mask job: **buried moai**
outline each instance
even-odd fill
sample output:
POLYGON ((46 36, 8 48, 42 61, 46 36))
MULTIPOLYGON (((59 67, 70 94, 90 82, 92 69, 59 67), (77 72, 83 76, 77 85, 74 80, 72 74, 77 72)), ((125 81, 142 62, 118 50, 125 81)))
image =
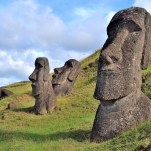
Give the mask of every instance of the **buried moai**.
POLYGON ((31 75, 29 76, 29 80, 32 81, 32 94, 35 98, 35 104, 34 109, 37 114, 44 114, 50 112, 55 108, 56 104, 56 97, 54 92, 53 89, 50 78, 50 74, 49 73, 50 71, 48 59, 43 57, 40 57, 36 59, 35 64, 35 69, 31 75))
POLYGON ((91 142, 100 142, 114 137, 121 132, 130 128, 142 121, 145 120, 151 119, 151 100, 142 93, 141 89, 141 85, 142 81, 141 76, 141 69, 147 68, 149 61, 149 52, 151 48, 151 16, 145 9, 136 7, 132 7, 118 12, 113 17, 107 28, 108 39, 106 41, 102 49, 102 52, 99 59, 97 79, 96 86, 94 94, 94 98, 100 100, 100 104, 97 110, 90 138, 91 142))
POLYGON ((4 99, 3 98, 11 96, 11 95, 14 93, 10 91, 1 87, 0 90, 0 99, 4 99))
POLYGON ((80 71, 80 62, 78 62, 78 61, 74 59, 69 59, 71 60, 66 61, 63 67, 57 68, 54 69, 54 73, 55 73, 53 76, 52 80, 52 84, 56 95, 58 96, 59 95, 69 94, 71 91, 75 81, 80 71))

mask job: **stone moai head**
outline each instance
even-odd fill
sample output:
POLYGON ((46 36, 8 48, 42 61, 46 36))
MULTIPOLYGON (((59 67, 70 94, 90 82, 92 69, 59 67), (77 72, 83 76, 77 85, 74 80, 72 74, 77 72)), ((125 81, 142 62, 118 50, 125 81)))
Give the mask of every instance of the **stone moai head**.
POLYGON ((55 74, 53 75, 52 84, 56 95, 61 95, 68 94, 72 89, 74 83, 80 71, 80 62, 78 62, 78 61, 74 59, 71 59, 66 62, 65 62, 64 66, 59 68, 55 68, 54 71, 55 74))
POLYGON ((94 97, 99 100, 116 100, 124 97, 133 92, 137 89, 141 89, 141 69, 146 68, 149 62, 149 53, 151 46, 151 18, 149 13, 145 9, 136 7, 131 8, 120 11, 114 15, 107 28, 107 33, 108 37, 102 49, 102 52, 99 59, 98 70, 97 80, 95 92, 94 97))
POLYGON ((141 85, 142 81, 141 76, 141 70, 147 67, 149 60, 149 54, 151 47, 151 16, 145 9, 136 7, 132 7, 118 12, 113 17, 107 28, 108 39, 106 41, 103 47, 102 52, 99 59, 98 66, 98 71, 96 87, 94 94, 94 97, 99 100, 100 100, 100 104, 97 110, 91 134, 90 141, 100 142, 114 137, 126 130, 136 125, 140 122, 146 120, 151 119, 151 100, 144 95, 141 91, 141 85))
POLYGON ((31 75, 29 76, 29 80, 32 81, 32 94, 35 98, 36 99, 35 103, 35 107, 36 113, 41 114, 43 114, 52 110, 55 106, 55 96, 50 79, 50 75, 49 73, 50 71, 48 59, 43 57, 40 57, 36 59, 35 64, 35 69, 31 75))

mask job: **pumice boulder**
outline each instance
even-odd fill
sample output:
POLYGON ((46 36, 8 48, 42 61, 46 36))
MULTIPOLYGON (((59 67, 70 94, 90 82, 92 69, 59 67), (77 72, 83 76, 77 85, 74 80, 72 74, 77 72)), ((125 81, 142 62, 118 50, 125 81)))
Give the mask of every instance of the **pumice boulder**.
POLYGON ((80 71, 80 62, 78 62, 78 61, 74 59, 71 59, 66 62, 65 62, 64 66, 59 68, 55 68, 54 71, 55 75, 54 73, 52 80, 52 83, 55 93, 57 96, 60 95, 69 94, 71 91, 73 87, 75 81, 80 71))
POLYGON ((32 94, 35 98, 35 104, 34 109, 37 114, 44 114, 50 112, 55 108, 56 104, 56 97, 50 80, 50 76, 49 72, 50 72, 48 59, 43 57, 40 57, 36 59, 35 64, 35 69, 31 75, 30 74, 29 79, 32 83, 32 94))
POLYGON ((151 119, 151 100, 142 93, 141 88, 142 81, 141 74, 141 70, 147 68, 149 61, 149 53, 151 46, 151 16, 145 9, 136 7, 132 7, 118 12, 113 17, 107 28, 108 39, 106 41, 102 49, 102 52, 99 58, 97 79, 96 86, 94 94, 94 98, 100 100, 100 104, 97 110, 93 126, 90 140, 94 142, 100 142, 114 137, 124 131, 136 125, 140 122, 146 120, 151 119))

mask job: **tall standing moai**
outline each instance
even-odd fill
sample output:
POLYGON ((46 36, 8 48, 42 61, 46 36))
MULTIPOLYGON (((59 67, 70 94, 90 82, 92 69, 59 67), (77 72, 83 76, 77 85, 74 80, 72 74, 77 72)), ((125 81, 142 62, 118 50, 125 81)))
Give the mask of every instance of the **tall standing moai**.
POLYGON ((55 108, 56 104, 56 97, 54 92, 53 89, 50 78, 50 74, 49 73, 50 71, 48 59, 43 57, 40 57, 36 59, 35 64, 35 69, 31 75, 29 76, 29 80, 32 81, 32 94, 35 98, 35 104, 34 109, 37 114, 43 114, 47 113, 51 111, 55 108))
POLYGON ((145 9, 137 7, 133 7, 120 11, 114 15, 112 19, 107 28, 108 38, 103 46, 98 65, 98 70, 96 86, 94 94, 94 98, 100 100, 100 104, 97 110, 90 138, 91 142, 100 142, 114 137, 124 131, 136 125, 140 122, 146 120, 151 119, 151 100, 147 97, 144 94, 141 90, 142 79, 141 76, 141 70, 147 68, 149 61, 149 55, 151 48, 151 16, 145 9))
POLYGON ((70 93, 72 89, 76 79, 80 71, 80 66, 81 66, 80 62, 74 59, 69 59, 71 60, 66 61, 63 67, 57 68, 54 69, 54 73, 55 73, 53 76, 52 80, 52 84, 54 89, 54 91, 57 96, 59 95, 63 95, 68 94, 70 93))

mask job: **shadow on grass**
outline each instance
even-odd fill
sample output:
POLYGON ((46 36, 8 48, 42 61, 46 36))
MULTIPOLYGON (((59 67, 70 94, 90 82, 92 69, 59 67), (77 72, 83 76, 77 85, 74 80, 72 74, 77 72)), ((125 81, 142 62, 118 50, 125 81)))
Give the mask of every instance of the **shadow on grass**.
POLYGON ((18 112, 23 112, 30 113, 34 113, 34 107, 27 107, 25 108, 19 108, 13 109, 13 111, 18 112))
POLYGON ((78 142, 83 142, 87 140, 89 141, 90 134, 90 130, 77 130, 65 132, 59 132, 51 134, 46 134, 46 135, 30 133, 26 132, 28 133, 13 131, 15 132, 8 131, 4 131, 0 130, 0 142, 1 140, 5 141, 9 141, 13 138, 18 139, 22 139, 35 141, 39 142, 50 141, 57 141, 63 139, 72 139, 77 141, 78 142))
MULTIPOLYGON (((31 96, 32 96, 32 92, 30 91, 25 92, 27 93, 23 93, 28 95, 31 96)), ((33 96, 33 98, 34 98, 34 97, 33 96)))

